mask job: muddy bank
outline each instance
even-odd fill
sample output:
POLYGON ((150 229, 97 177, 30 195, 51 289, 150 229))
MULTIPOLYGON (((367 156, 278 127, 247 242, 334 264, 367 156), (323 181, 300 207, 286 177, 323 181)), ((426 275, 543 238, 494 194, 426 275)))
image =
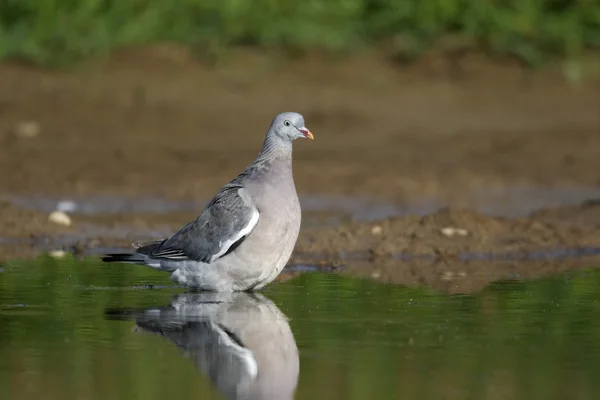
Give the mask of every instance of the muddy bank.
POLYGON ((571 214, 568 218, 562 216, 566 212, 564 207, 539 211, 529 218, 513 218, 493 217, 469 210, 457 208, 444 208, 432 214, 421 217, 415 216, 396 217, 379 221, 359 223, 347 223, 333 228, 307 229, 302 232, 297 248, 298 253, 320 254, 329 259, 344 259, 346 254, 361 254, 375 260, 386 258, 401 258, 407 256, 427 256, 442 259, 455 258, 462 254, 469 253, 487 254, 491 257, 499 257, 509 253, 515 255, 538 251, 560 249, 574 249, 588 247, 600 247, 600 202, 587 202, 581 205, 566 208, 571 214), (583 217, 579 214, 585 214, 586 224, 578 223, 583 217))
POLYGON ((18 207, 9 202, 0 199, 0 230, 2 238, 13 238, 26 237, 30 235, 43 235, 45 234, 54 235, 76 231, 72 228, 58 225, 49 221, 47 213, 33 211, 18 207))
MULTIPOLYGON (((509 279, 525 280, 560 272, 600 266, 600 201, 590 200, 577 205, 557 207, 537 211, 529 217, 517 218, 494 217, 473 211, 457 208, 445 208, 424 216, 406 215, 371 221, 338 221, 337 227, 317 226, 302 229, 296 248, 288 267, 277 280, 284 281, 307 271, 334 272, 410 286, 423 285, 448 293, 470 293, 481 289, 491 282, 509 279)), ((71 254, 77 258, 96 257, 109 249, 128 249, 133 239, 165 237, 195 216, 190 212, 160 214, 152 213, 129 213, 102 215, 71 214, 73 225, 65 227, 49 222, 45 213, 24 210, 3 202, 0 211, 0 229, 13 234, 0 239, 0 260, 26 259, 45 254, 60 256, 71 254), (30 234, 18 234, 28 229, 30 234)))
MULTIPOLYGON (((333 221, 334 227, 323 224, 312 227, 304 227, 301 231, 293 258, 293 263, 313 263, 325 260, 333 264, 340 263, 355 259, 366 259, 377 262, 388 259, 400 260, 409 257, 424 257, 440 260, 465 259, 470 254, 486 255, 483 258, 526 257, 530 253, 565 249, 600 248, 600 201, 590 200, 577 205, 556 207, 540 210, 527 217, 518 218, 496 217, 463 208, 448 207, 423 216, 405 215, 370 221, 333 221)), ((71 247, 77 244, 90 249, 101 247, 118 247, 127 248, 133 240, 166 237, 194 218, 196 213, 189 211, 166 213, 127 213, 88 215, 71 213, 72 226, 64 226, 48 221, 48 213, 27 211, 6 203, 0 203, 0 227, 4 245, 29 243, 33 250, 42 243, 58 248, 71 247)), ((305 220, 311 217, 311 212, 305 212, 305 220)), ((40 246, 38 253, 46 250, 40 246)))
MULTIPOLYGON (((453 207, 446 207, 425 215, 404 215, 365 221, 353 220, 352 215, 336 217, 335 213, 304 211, 304 224, 299 237, 294 258, 295 262, 311 262, 322 258, 335 262, 358 258, 375 260, 425 256, 440 259, 451 259, 466 254, 486 254, 490 257, 501 257, 507 254, 517 255, 546 250, 590 248, 600 247, 600 200, 588 200, 577 205, 561 206, 539 210, 526 217, 514 218, 492 216, 468 209, 453 207), (305 222, 311 221, 314 227, 305 222)), ((90 248, 104 246, 128 247, 131 241, 166 237, 196 217, 196 212, 192 210, 162 213, 143 212, 100 214, 69 213, 72 225, 66 226, 50 221, 48 213, 23 209, 7 202, 0 202, 0 227, 3 241, 15 243, 34 242, 38 237, 51 246, 72 245, 78 242, 91 243, 90 248)))

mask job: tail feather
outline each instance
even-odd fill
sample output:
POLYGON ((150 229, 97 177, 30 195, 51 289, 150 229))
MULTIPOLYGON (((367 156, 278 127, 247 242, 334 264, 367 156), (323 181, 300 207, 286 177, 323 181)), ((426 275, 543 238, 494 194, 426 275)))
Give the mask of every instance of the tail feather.
POLYGON ((118 262, 122 263, 141 264, 145 264, 145 260, 143 256, 139 254, 123 253, 115 253, 111 254, 107 254, 101 258, 103 262, 118 262))

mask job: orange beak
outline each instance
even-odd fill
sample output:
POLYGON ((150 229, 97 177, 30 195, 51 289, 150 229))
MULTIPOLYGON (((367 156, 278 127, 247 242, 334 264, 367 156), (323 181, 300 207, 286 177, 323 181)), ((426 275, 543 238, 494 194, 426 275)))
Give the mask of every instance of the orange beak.
POLYGON ((312 140, 314 140, 314 136, 313 135, 307 128, 303 127, 298 130, 303 134, 305 138, 312 140))

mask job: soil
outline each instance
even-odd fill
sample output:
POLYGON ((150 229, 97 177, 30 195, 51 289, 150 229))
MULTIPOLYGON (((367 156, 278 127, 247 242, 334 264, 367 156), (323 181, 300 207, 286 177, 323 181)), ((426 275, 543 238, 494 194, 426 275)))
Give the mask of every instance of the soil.
MULTIPOLYGON (((593 214, 597 224, 596 228, 568 224, 562 225, 546 221, 553 210, 545 210, 545 218, 525 218, 513 219, 487 216, 470 210, 445 208, 434 213, 423 217, 410 216, 396 217, 370 223, 358 223, 346 224, 333 228, 306 229, 297 248, 307 253, 321 254, 333 260, 341 251, 368 252, 373 259, 406 256, 430 256, 438 258, 455 258, 464 253, 475 254, 486 254, 491 257, 508 254, 526 254, 537 251, 550 251, 556 249, 600 248, 600 205, 593 214)), ((585 213, 587 207, 579 207, 585 213)))
POLYGON ((600 76, 592 76, 580 86, 565 83, 556 67, 533 72, 507 62, 490 61, 473 54, 462 61, 461 73, 441 56, 433 55, 414 64, 398 67, 372 54, 332 61, 316 55, 285 61, 255 52, 239 51, 216 68, 202 64, 177 46, 165 45, 120 52, 64 71, 42 70, 18 64, 0 64, 0 257, 7 259, 32 257, 53 246, 94 248, 126 245, 143 235, 163 236, 190 220, 199 209, 165 213, 126 213, 73 214, 70 228, 48 222, 48 212, 20 207, 9 201, 14 196, 69 198, 115 196, 132 199, 154 197, 175 201, 203 202, 254 159, 271 118, 280 111, 301 111, 316 140, 296 142, 294 150, 294 175, 301 196, 329 196, 334 199, 368 199, 394 206, 398 214, 378 219, 340 218, 336 209, 305 211, 305 220, 334 218, 334 223, 304 224, 292 263, 315 263, 371 276, 405 276, 398 283, 424 282, 445 290, 477 288, 480 282, 497 279, 499 270, 526 277, 572 268, 600 265, 595 259, 560 261, 502 261, 506 266, 499 269, 496 261, 466 261, 458 259, 463 252, 497 255, 561 249, 600 248, 600 165, 600 76), (435 261, 405 261, 407 255, 431 256, 435 261), (348 260, 350 255, 370 260, 366 267, 348 260), (538 193, 523 199, 523 190, 538 193))

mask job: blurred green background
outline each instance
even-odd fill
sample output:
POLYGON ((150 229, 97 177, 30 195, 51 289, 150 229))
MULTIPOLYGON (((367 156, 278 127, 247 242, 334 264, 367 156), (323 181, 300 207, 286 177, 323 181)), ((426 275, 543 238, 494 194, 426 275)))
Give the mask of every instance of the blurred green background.
POLYGON ((495 55, 515 56, 529 64, 535 65, 550 57, 575 58, 587 49, 600 49, 600 0, 382 0, 160 0, 2 0, 0 4, 0 57, 23 59, 45 65, 55 65, 118 47, 165 41, 185 43, 195 47, 199 55, 214 55, 231 45, 250 45, 268 48, 281 48, 297 50, 320 49, 335 51, 353 51, 373 45, 384 45, 390 57, 410 59, 433 47, 475 47, 495 55))

